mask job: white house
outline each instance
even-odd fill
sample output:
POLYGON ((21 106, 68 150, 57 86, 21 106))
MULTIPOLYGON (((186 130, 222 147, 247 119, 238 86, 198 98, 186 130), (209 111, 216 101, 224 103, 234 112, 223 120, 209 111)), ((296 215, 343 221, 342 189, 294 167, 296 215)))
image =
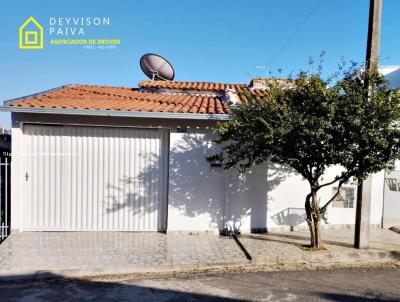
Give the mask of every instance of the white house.
MULTIPOLYGON (((225 170, 205 159, 219 148, 212 143, 212 127, 219 121, 228 119, 229 103, 240 101, 242 89, 249 89, 257 95, 265 91, 256 79, 249 85, 200 82, 142 81, 137 88, 78 85, 69 85, 6 102, 4 109, 12 112, 12 178, 11 229, 22 231, 142 231, 193 232, 206 231, 217 232, 227 228, 244 232, 304 226, 304 199, 309 187, 302 177, 285 168, 266 164, 242 175, 233 170, 225 170)), ((347 185, 340 196, 328 209, 328 226, 354 225, 356 193, 355 186, 347 185)), ((382 172, 373 176, 371 224, 382 225, 384 180, 382 172)), ((328 199, 335 188, 331 186, 324 188, 320 195, 322 200, 328 199)), ((335 166, 326 173, 332 176, 341 169, 335 166)))
MULTIPOLYGON (((395 225, 400 226, 400 160, 395 162, 394 171, 386 171, 379 182, 384 182, 384 198, 382 224, 383 227, 390 227, 395 225)), ((380 73, 384 75, 387 80, 388 80, 390 88, 400 88, 400 66, 383 66, 379 68, 380 73)))

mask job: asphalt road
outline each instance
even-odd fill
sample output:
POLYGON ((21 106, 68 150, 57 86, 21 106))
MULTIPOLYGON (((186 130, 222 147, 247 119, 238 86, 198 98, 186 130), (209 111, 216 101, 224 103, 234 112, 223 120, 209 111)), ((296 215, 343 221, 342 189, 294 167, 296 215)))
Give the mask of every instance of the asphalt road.
POLYGON ((400 301, 400 268, 383 268, 379 269, 350 269, 307 271, 277 272, 249 273, 207 276, 179 279, 136 280, 112 281, 103 282, 62 280, 54 281, 19 282, 0 283, 0 301, 122 301, 233 301, 356 301, 400 301))

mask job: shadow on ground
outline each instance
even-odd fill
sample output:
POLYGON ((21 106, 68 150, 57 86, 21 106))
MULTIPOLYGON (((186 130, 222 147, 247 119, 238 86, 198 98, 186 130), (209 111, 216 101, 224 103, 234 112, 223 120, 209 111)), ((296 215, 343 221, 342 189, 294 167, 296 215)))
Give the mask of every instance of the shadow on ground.
MULTIPOLYGON (((282 243, 289 244, 297 246, 304 243, 305 242, 297 242, 300 241, 304 241, 308 244, 310 240, 310 238, 306 236, 290 235, 286 234, 274 233, 267 232, 269 233, 253 235, 241 235, 244 237, 253 239, 258 240, 270 241, 282 243)), ((340 246, 349 248, 353 248, 353 245, 348 243, 328 240, 323 240, 324 244, 326 244, 340 246)))
POLYGON ((342 301, 351 302, 366 302, 370 301, 383 302, 397 302, 400 300, 396 299, 387 299, 383 297, 378 296, 368 297, 363 297, 344 294, 324 293, 319 294, 325 299, 329 301, 337 301, 344 302, 342 301))
POLYGON ((47 277, 47 279, 32 281, 12 281, 0 282, 0 301, 116 301, 164 301, 168 302, 177 301, 214 301, 218 302, 239 301, 342 301, 358 302, 365 301, 391 302, 399 301, 400 292, 396 284, 399 279, 400 271, 395 267, 369 269, 365 268, 352 269, 278 272, 266 272, 227 274, 222 274, 197 277, 191 276, 187 278, 140 279, 130 280, 123 276, 118 276, 114 279, 99 276, 92 280, 72 279, 50 273, 46 273, 23 276, 27 278, 47 277))
POLYGON ((4 281, 8 277, 2 277, 0 284, 0 301, 86 301, 142 301, 207 301, 226 302, 245 301, 237 299, 215 295, 210 295, 194 293, 129 284, 125 282, 114 282, 108 281, 106 282, 67 278, 60 275, 49 273, 44 273, 37 275, 10 276, 9 281, 4 281), (25 280, 15 281, 12 280, 18 278, 22 278, 25 280))

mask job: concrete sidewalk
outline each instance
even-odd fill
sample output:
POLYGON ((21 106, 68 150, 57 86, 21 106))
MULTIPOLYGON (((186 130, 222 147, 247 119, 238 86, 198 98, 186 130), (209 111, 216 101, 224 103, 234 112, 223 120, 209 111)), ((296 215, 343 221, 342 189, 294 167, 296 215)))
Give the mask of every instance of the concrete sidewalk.
POLYGON ((309 243, 307 231, 285 232, 273 232, 266 234, 252 234, 239 236, 239 241, 253 259, 248 261, 239 246, 232 238, 210 235, 188 235, 149 233, 103 232, 29 232, 13 234, 0 245, 0 281, 10 280, 52 278, 57 276, 68 277, 108 276, 129 275, 143 276, 178 275, 182 274, 254 271, 295 267, 300 268, 314 266, 322 267, 334 264, 351 265, 400 260, 400 235, 391 231, 382 229, 371 229, 371 248, 367 250, 357 250, 352 247, 353 230, 331 230, 322 232, 327 250, 319 251, 308 251, 302 247, 309 243))
POLYGON ((315 264, 323 263, 358 262, 362 262, 386 260, 392 260, 396 261, 400 260, 400 235, 387 229, 374 228, 370 230, 370 248, 365 250, 358 250, 353 247, 354 229, 330 230, 323 230, 323 239, 326 250, 314 251, 310 251, 303 246, 310 244, 309 231, 276 232, 272 232, 265 234, 257 234, 241 235, 240 240, 252 257, 252 263, 266 264, 271 263, 292 264, 296 263, 315 264))
POLYGON ((0 245, 0 280, 38 278, 48 273, 72 277, 109 274, 153 273, 194 269, 202 267, 240 265, 249 263, 242 252, 231 238, 223 238, 213 235, 168 235, 160 233, 110 232, 24 232, 12 234, 0 245))

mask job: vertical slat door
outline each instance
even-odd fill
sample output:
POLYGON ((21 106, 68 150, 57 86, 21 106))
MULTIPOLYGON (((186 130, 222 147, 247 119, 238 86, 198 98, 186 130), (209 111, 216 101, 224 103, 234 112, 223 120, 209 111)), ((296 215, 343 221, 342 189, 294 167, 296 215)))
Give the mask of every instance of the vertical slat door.
POLYGON ((29 125, 24 129, 27 153, 26 169, 28 177, 26 181, 26 230, 101 231, 164 231, 166 226, 166 218, 167 152, 164 130, 126 128, 33 126, 29 125))
POLYGON ((60 230, 64 230, 63 218, 63 214, 65 214, 64 203, 62 199, 64 186, 61 183, 61 174, 64 167, 62 156, 63 149, 62 142, 62 127, 35 127, 27 126, 25 130, 25 170, 23 174, 25 182, 25 200, 23 207, 25 213, 25 217, 24 221, 27 229, 60 230))

